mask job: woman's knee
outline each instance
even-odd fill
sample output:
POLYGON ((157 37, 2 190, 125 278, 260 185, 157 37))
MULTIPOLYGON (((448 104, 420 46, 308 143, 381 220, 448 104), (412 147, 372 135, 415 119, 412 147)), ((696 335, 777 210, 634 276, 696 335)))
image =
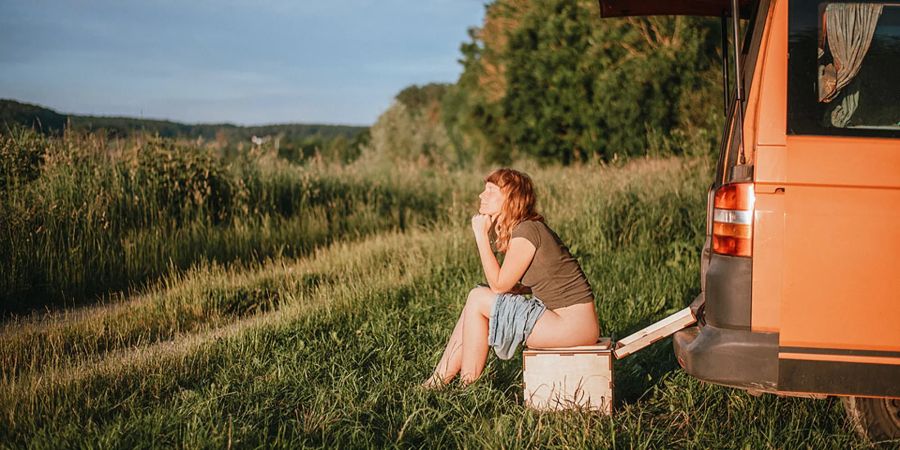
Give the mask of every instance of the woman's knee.
POLYGON ((492 297, 495 296, 489 287, 479 286, 470 290, 467 299, 467 304, 483 302, 492 297))
POLYGON ((480 286, 471 290, 468 295, 465 308, 471 314, 479 314, 486 317, 490 314, 490 308, 497 295, 493 293, 490 288, 480 286))

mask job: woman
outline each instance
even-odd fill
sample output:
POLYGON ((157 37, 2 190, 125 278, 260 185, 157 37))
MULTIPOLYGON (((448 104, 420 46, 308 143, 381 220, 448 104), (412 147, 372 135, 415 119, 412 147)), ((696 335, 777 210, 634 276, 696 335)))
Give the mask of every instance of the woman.
POLYGON ((472 228, 488 286, 479 286, 471 291, 442 356, 431 377, 422 384, 426 387, 436 387, 449 383, 458 373, 463 384, 474 382, 482 373, 490 345, 501 359, 509 359, 523 340, 531 348, 564 347, 595 344, 599 336, 599 326, 595 310, 592 290, 580 266, 556 234, 545 224, 542 216, 535 211, 536 198, 531 180, 526 174, 510 169, 497 169, 486 178, 484 191, 480 195, 479 214, 472 217, 472 228), (491 230, 494 234, 496 249, 505 254, 502 266, 497 261, 490 242, 491 230), (532 299, 522 295, 531 291, 532 299))

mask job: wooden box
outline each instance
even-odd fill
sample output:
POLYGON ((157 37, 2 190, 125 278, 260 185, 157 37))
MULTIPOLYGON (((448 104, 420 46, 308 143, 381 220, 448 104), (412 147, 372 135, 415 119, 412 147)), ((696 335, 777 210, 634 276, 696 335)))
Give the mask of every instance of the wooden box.
POLYGON ((613 392, 613 357, 609 339, 604 338, 595 345, 563 348, 541 349, 524 349, 523 358, 524 398, 527 406, 541 410, 557 410, 573 408, 586 408, 606 414, 612 414, 613 392))

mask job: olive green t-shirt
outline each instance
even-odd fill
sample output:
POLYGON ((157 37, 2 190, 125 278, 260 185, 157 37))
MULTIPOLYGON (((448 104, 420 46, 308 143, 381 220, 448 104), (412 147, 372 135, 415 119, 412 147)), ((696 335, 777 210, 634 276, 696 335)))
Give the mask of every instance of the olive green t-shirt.
POLYGON ((592 290, 581 267, 555 232, 541 221, 523 221, 512 230, 510 238, 523 237, 534 245, 536 250, 533 260, 520 281, 525 286, 530 287, 533 295, 542 301, 549 310, 581 303, 593 302, 594 298, 592 290))

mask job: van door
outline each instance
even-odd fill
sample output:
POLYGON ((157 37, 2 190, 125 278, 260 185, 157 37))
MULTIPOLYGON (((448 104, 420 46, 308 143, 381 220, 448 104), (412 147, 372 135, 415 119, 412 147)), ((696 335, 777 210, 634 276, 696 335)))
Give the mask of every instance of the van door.
POLYGON ((779 390, 791 391, 900 397, 900 213, 900 82, 900 3, 822 3, 817 0, 791 0, 789 16, 788 106, 786 148, 779 163, 783 204, 783 248, 779 346, 779 390))

